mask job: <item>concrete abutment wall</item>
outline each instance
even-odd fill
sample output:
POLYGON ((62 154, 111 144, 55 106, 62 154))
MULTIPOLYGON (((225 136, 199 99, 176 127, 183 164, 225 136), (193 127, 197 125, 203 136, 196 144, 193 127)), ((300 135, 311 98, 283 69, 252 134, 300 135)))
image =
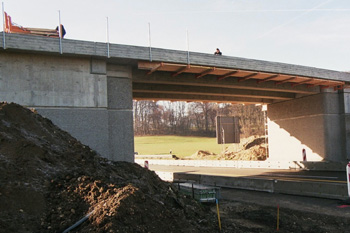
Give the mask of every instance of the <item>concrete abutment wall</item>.
POLYGON ((88 145, 104 157, 114 160, 133 162, 134 140, 133 136, 131 67, 125 66, 107 65, 106 60, 100 60, 89 57, 68 57, 18 53, 1 53, 0 60, 0 101, 14 102, 26 106, 35 108, 40 114, 48 118, 61 128, 67 131, 83 143, 88 145))
POLYGON ((269 154, 270 160, 291 161, 302 161, 303 157, 302 150, 306 149, 306 157, 307 161, 330 161, 345 162, 347 158, 347 149, 349 142, 344 136, 348 131, 345 126, 345 119, 350 119, 350 117, 344 111, 344 97, 343 93, 333 92, 323 92, 321 93, 292 100, 268 105, 269 149, 269 154))
POLYGON ((341 118, 343 130, 343 138, 345 143, 344 148, 344 152, 346 156, 347 161, 350 161, 350 90, 348 89, 344 89, 340 94, 339 100, 341 107, 342 113, 341 118))

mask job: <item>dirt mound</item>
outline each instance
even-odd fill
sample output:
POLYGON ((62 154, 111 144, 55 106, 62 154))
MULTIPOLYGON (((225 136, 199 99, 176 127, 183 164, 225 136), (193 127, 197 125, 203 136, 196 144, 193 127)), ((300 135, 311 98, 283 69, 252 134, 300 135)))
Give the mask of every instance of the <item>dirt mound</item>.
POLYGON ((61 232, 82 218, 88 213, 92 213, 87 220, 78 227, 74 232, 214 232, 217 228, 216 217, 212 213, 192 199, 182 196, 168 183, 161 181, 155 173, 132 163, 122 162, 112 162, 98 156, 95 152, 52 124, 52 122, 27 109, 15 104, 0 103, 0 232, 61 232))
POLYGON ((267 160, 267 157, 268 145, 265 140, 265 137, 257 137, 253 136, 242 140, 240 144, 227 147, 223 154, 222 153, 218 159, 231 160, 257 161, 267 160))
POLYGON ((255 136, 250 136, 252 137, 245 138, 241 140, 241 143, 237 144, 233 144, 225 148, 225 151, 218 155, 209 151, 200 150, 195 153, 189 157, 184 159, 196 160, 205 159, 209 160, 212 159, 217 160, 215 159, 222 160, 232 160, 255 161, 259 161, 266 160, 267 158, 268 145, 266 142, 265 137, 255 136))
POLYGON ((232 160, 254 161, 261 161, 266 160, 267 157, 266 156, 267 146, 265 145, 256 145, 258 146, 254 146, 246 150, 239 151, 237 152, 225 151, 225 154, 221 155, 219 159, 232 160))
POLYGON ((216 154, 209 151, 199 150, 197 152, 190 156, 192 157, 189 158, 194 159, 206 159, 210 158, 214 156, 216 156, 216 154))
POLYGON ((262 144, 266 143, 265 141, 265 137, 260 137, 254 138, 250 137, 249 139, 248 137, 248 140, 243 146, 245 150, 246 150, 258 145, 259 147, 262 144))

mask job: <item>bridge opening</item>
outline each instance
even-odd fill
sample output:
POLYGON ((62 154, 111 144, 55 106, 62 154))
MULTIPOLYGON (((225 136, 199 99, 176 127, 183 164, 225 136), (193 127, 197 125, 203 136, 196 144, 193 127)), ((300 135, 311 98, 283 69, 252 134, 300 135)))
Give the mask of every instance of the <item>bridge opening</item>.
POLYGON ((216 61, 217 57, 213 56, 211 61, 200 61, 204 64, 215 64, 219 66, 208 66, 162 62, 138 61, 138 69, 133 69, 133 98, 137 100, 152 100, 157 101, 164 100, 194 102, 198 101, 250 105, 260 104, 268 106, 264 122, 269 128, 270 137, 268 142, 270 146, 268 150, 269 161, 286 162, 291 166, 300 166, 299 162, 303 162, 303 154, 307 154, 308 159, 315 162, 326 161, 339 161, 344 160, 343 139, 337 140, 341 136, 343 121, 340 115, 332 117, 328 114, 337 114, 343 110, 337 99, 342 97, 346 82, 317 76, 311 72, 304 72, 302 76, 291 70, 287 71, 286 67, 270 72, 264 67, 260 67, 257 63, 250 67, 241 69, 224 67, 220 67, 216 61), (326 121, 331 122, 332 126, 322 124, 326 121))
MULTIPOLYGON (((139 101, 133 100, 134 124, 135 146, 136 158, 140 157, 167 158, 191 160, 238 160, 259 161, 266 160, 268 156, 268 150, 266 128, 266 115, 264 111, 264 106, 260 105, 226 104, 221 104, 210 102, 156 101, 139 100, 139 101), (228 116, 237 118, 238 123, 237 136, 242 140, 237 140, 232 143, 225 142, 222 135, 218 135, 217 128, 217 123, 223 120, 219 118, 228 116)), ((235 133, 227 131, 226 134, 235 133)))

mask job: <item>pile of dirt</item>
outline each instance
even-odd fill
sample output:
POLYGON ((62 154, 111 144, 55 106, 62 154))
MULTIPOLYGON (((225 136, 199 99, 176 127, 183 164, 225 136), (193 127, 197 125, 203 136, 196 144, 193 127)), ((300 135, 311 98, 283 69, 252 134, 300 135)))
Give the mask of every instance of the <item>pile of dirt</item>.
POLYGON ((227 160, 231 160, 254 161, 262 161, 267 159, 268 144, 264 136, 253 136, 246 138, 242 139, 239 144, 233 144, 225 148, 224 152, 218 155, 212 152, 203 150, 199 150, 189 157, 185 158, 187 160, 227 160))
POLYGON ((213 157, 214 156, 216 156, 216 154, 209 151, 201 150, 199 150, 188 158, 193 159, 209 159, 213 157))
POLYGON ((262 161, 267 159, 268 144, 267 143, 265 139, 265 137, 259 136, 251 136, 251 137, 244 139, 243 139, 241 143, 237 145, 232 145, 226 148, 224 152, 220 155, 218 159, 229 160, 234 160, 255 161, 262 161))
POLYGON ((350 221, 349 217, 342 217, 329 215, 322 213, 317 213, 317 209, 314 213, 283 208, 279 208, 278 225, 279 230, 277 230, 277 207, 270 207, 239 202, 233 202, 221 201, 221 207, 222 227, 225 232, 245 233, 250 232, 269 233, 273 232, 296 233, 312 233, 349 232, 348 228, 350 221))
POLYGON ((155 173, 143 168, 136 164, 124 162, 113 162, 102 158, 88 147, 82 144, 66 132, 62 131, 50 121, 27 109, 15 104, 0 103, 0 232, 61 232, 69 227, 89 213, 91 213, 87 220, 74 230, 74 232, 215 232, 217 228, 217 221, 214 213, 190 198, 180 195, 171 184, 161 181, 155 173))

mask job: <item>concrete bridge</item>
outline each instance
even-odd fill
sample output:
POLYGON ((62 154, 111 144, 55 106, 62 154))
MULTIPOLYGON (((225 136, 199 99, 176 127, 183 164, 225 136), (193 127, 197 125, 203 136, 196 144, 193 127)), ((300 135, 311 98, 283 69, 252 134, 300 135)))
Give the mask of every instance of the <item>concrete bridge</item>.
POLYGON ((350 159, 350 98, 349 91, 350 77, 349 73, 281 63, 172 50, 80 41, 64 39, 60 48, 59 39, 17 34, 0 35, 0 100, 18 103, 25 106, 34 107, 37 111, 105 157, 114 160, 133 161, 134 145, 132 103, 132 99, 202 101, 254 104, 258 103, 267 104, 269 144, 269 152, 270 160, 289 161, 302 161, 302 150, 305 149, 309 161, 324 161, 345 162, 350 159))

